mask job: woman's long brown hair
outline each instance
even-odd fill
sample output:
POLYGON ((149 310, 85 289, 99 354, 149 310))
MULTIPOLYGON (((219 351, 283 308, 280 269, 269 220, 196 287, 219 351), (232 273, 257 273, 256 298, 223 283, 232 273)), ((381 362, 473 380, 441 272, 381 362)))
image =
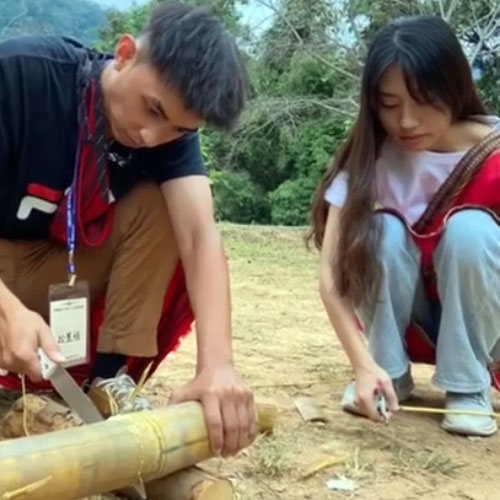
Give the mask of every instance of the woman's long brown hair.
POLYGON ((404 73, 406 84, 411 95, 416 101, 444 106, 449 109, 455 121, 467 119, 474 115, 485 115, 486 111, 476 92, 468 62, 454 32, 446 22, 436 17, 420 16, 396 20, 389 24, 378 33, 368 52, 362 79, 359 116, 347 140, 338 152, 332 164, 324 176, 317 191, 312 212, 312 229, 309 238, 319 250, 322 246, 329 206, 325 198, 325 192, 339 172, 346 171, 348 178, 347 199, 341 211, 339 245, 335 267, 335 283, 340 296, 349 298, 356 306, 373 296, 377 290, 381 272, 378 257, 380 231, 373 213, 375 202, 375 165, 380 153, 386 134, 378 118, 379 84, 384 73, 391 65, 399 65, 404 73))

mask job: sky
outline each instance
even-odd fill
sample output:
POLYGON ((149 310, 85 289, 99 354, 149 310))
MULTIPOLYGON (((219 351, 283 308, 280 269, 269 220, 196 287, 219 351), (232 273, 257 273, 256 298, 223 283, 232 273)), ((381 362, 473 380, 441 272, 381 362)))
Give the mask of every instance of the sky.
POLYGON ((254 1, 250 0, 248 5, 244 5, 240 7, 244 22, 252 27, 255 32, 259 32, 260 30, 264 29, 269 26, 272 15, 272 11, 268 8, 261 5, 258 1, 254 1))

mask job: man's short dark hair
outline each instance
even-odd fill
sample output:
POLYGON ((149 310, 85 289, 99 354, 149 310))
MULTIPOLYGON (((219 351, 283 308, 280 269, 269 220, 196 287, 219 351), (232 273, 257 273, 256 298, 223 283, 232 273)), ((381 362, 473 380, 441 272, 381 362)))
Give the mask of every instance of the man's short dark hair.
POLYGON ((247 76, 240 52, 232 35, 225 29, 220 21, 208 9, 180 4, 165 3, 154 10, 142 36, 145 41, 145 55, 160 74, 162 78, 182 95, 186 109, 214 126, 229 129, 234 123, 244 108, 247 86, 247 76))

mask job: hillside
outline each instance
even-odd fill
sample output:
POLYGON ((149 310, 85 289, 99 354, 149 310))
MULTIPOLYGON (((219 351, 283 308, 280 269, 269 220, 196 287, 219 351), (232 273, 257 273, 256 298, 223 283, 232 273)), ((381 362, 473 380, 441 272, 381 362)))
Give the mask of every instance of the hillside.
POLYGON ((101 4, 91 0, 2 0, 2 6, 0 10, 0 38, 3 38, 25 34, 44 35, 65 35, 73 37, 87 44, 91 44, 96 41, 99 31, 105 24, 107 20, 107 9, 101 4))

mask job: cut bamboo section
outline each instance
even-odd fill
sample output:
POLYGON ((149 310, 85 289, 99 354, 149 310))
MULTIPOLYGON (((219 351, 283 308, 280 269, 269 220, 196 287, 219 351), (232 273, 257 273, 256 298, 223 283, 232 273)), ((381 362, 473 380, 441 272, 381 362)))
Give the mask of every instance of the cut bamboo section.
POLYGON ((328 423, 328 418, 327 418, 315 399, 311 397, 300 397, 295 399, 294 403, 298 411, 305 422, 313 422, 328 423))
MULTIPOLYGON (((0 442, 0 497, 18 492, 29 491, 29 500, 68 500, 129 487, 141 481, 149 482, 208 459, 212 456, 202 409, 200 403, 190 402, 171 406, 162 409, 116 416, 100 423, 35 436, 9 440, 0 442)), ((276 410, 267 405, 261 408, 257 405, 257 423, 264 422, 269 432, 270 415, 276 415, 276 410)), ((4 498, 18 498, 16 495, 4 498)))
POLYGON ((148 500, 232 500, 234 491, 232 484, 229 480, 216 477, 196 467, 191 467, 160 479, 151 482, 146 485, 146 489, 148 500))
POLYGON ((265 401, 259 401, 256 403, 257 413, 257 418, 258 430, 260 433, 271 434, 274 430, 278 416, 278 409, 276 404, 265 401))
MULTIPOLYGON (((0 498, 28 488, 30 500, 67 500, 130 487, 141 481, 148 482, 160 478, 208 459, 212 456, 201 404, 194 402, 189 402, 156 410, 120 415, 100 423, 34 436, 0 442, 0 498)), ((262 409, 257 405, 257 421, 265 423, 269 432, 270 416, 278 412, 266 404, 262 409)))

